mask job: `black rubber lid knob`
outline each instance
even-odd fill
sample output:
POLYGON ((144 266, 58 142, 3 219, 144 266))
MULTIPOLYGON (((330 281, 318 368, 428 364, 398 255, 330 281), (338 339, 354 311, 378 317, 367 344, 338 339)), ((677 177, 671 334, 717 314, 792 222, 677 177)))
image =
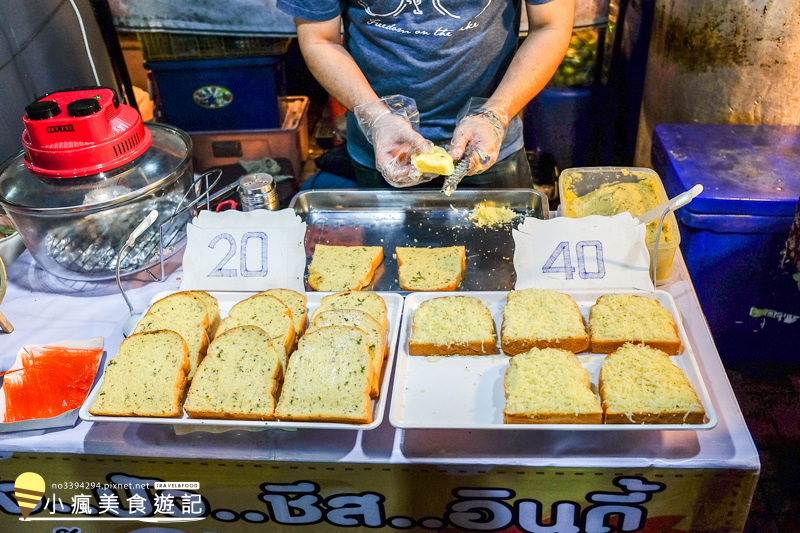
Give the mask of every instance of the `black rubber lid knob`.
POLYGON ((30 120, 42 120, 54 117, 60 114, 61 110, 57 102, 50 100, 46 100, 42 101, 37 101, 30 104, 25 108, 26 116, 30 120))
POLYGON ((67 114, 71 117, 79 117, 91 115, 101 110, 101 106, 97 99, 91 98, 85 98, 83 99, 76 100, 67 104, 67 114))

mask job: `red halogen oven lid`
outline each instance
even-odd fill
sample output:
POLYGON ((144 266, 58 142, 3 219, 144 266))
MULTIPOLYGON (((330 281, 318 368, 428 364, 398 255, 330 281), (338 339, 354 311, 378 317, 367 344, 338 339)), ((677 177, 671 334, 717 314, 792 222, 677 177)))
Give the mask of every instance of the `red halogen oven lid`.
POLYGON ((150 147, 152 140, 151 133, 144 125, 139 114, 134 108, 120 103, 113 89, 102 87, 84 87, 60 91, 43 96, 26 107, 26 114, 23 120, 25 127, 22 137, 25 165, 32 173, 51 178, 66 178, 87 176, 117 168, 139 157, 150 147))

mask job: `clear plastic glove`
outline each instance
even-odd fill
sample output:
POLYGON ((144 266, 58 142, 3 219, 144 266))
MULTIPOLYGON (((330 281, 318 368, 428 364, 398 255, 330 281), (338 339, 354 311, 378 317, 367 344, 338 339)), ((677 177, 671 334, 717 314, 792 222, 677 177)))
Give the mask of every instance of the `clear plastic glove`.
POLYGON ((488 99, 472 97, 458 114, 455 130, 448 151, 452 158, 457 161, 467 154, 470 158, 470 167, 465 175, 472 175, 480 173, 488 169, 497 161, 502 143, 505 137, 509 120, 502 110, 491 109, 483 107, 488 99))
POLYGON ((417 132, 419 120, 418 110, 413 99, 400 95, 393 95, 354 107, 354 112, 360 128, 374 148, 377 169, 389 184, 395 187, 408 187, 433 179, 435 175, 421 173, 411 162, 411 156, 417 153, 428 153, 433 151, 433 143, 425 139, 417 132))

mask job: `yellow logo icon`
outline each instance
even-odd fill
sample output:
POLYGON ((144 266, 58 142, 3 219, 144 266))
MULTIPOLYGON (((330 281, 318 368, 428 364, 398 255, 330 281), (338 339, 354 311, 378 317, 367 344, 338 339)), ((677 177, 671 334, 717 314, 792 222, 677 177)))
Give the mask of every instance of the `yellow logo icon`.
POLYGON ((38 474, 33 472, 26 472, 17 477, 14 485, 15 491, 15 497, 18 503, 23 519, 27 519, 29 515, 41 500, 44 495, 45 487, 44 479, 38 474))

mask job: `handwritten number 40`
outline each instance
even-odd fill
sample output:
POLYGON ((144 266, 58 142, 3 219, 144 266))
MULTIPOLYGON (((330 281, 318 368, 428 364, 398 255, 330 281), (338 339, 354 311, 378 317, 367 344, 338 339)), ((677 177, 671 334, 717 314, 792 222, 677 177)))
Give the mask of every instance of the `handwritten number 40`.
MULTIPOLYGON (((600 279, 604 278, 606 272, 604 263, 602 242, 595 240, 579 241, 575 246, 575 253, 578 265, 577 267, 578 273, 581 279, 600 279), (586 248, 594 249, 594 255, 596 271, 590 272, 586 270, 586 248)), ((576 269, 572 262, 569 242, 560 242, 542 267, 542 272, 548 274, 564 274, 566 280, 573 280, 576 269), (561 265, 555 265, 559 258, 562 257, 561 265)))
POLYGON ((224 257, 208 275, 208 277, 236 277, 239 271, 243 277, 265 277, 267 274, 267 265, 268 237, 266 233, 262 232, 247 232, 242 236, 240 250, 240 264, 239 269, 233 268, 224 268, 232 258, 236 255, 237 249, 237 243, 233 236, 227 233, 218 234, 207 246, 213 250, 220 241, 226 241, 228 244, 228 249, 224 257), (260 252, 260 269, 256 270, 250 270, 247 265, 247 244, 250 239, 258 239, 261 245, 260 252))

